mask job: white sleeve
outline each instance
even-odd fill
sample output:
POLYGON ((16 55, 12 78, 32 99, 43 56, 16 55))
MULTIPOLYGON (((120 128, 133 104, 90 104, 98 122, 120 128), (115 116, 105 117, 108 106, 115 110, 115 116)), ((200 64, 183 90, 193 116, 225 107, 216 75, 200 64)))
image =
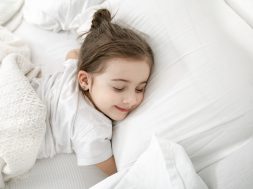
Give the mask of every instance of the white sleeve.
POLYGON ((72 147, 76 154, 77 158, 78 165, 81 166, 95 164, 99 163, 108 159, 112 156, 112 151, 110 139, 111 131, 107 130, 101 126, 102 127, 94 127, 89 130, 90 129, 85 129, 75 134, 72 140, 72 147))

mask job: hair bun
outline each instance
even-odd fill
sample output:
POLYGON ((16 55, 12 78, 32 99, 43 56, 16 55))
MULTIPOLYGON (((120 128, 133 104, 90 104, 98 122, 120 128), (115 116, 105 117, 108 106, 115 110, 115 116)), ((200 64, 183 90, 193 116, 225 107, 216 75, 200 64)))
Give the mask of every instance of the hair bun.
POLYGON ((111 16, 110 12, 106 9, 100 9, 98 10, 94 13, 92 22, 91 29, 98 29, 102 24, 103 23, 105 22, 110 23, 112 19, 111 16))

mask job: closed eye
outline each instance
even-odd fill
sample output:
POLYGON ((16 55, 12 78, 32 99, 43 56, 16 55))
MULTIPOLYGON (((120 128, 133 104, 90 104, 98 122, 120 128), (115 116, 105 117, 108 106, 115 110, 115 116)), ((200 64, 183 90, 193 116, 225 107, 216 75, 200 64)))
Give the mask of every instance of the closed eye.
POLYGON ((143 93, 145 89, 146 88, 141 88, 143 89, 136 89, 136 92, 139 93, 143 93))
POLYGON ((119 92, 125 91, 123 90, 126 88, 113 87, 114 91, 119 92))

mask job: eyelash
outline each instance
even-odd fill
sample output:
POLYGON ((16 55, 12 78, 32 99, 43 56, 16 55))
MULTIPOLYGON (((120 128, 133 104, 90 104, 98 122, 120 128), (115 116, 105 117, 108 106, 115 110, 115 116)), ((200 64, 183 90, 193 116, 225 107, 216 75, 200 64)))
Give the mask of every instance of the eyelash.
POLYGON ((139 93, 143 93, 145 89, 136 89, 136 92, 139 93))
POLYGON ((118 92, 121 92, 125 89, 123 88, 119 88, 113 87, 114 90, 118 92))
MULTIPOLYGON (((119 88, 113 87, 113 89, 117 92, 123 92, 125 88, 119 88)), ((140 93, 144 92, 145 89, 136 89, 137 94, 138 93, 140 93)))

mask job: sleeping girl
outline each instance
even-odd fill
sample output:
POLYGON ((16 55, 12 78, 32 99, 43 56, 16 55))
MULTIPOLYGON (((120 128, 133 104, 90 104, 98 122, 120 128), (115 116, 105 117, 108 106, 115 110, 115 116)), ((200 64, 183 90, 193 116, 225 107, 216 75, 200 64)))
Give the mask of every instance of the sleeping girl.
POLYGON ((77 158, 78 165, 81 166, 95 164, 106 173, 110 175, 116 172, 116 167, 111 147, 112 129, 112 121, 119 121, 125 119, 127 115, 139 106, 143 100, 145 90, 150 74, 154 60, 152 50, 145 40, 133 31, 131 29, 125 28, 111 22, 112 18, 110 12, 105 9, 101 9, 94 13, 91 27, 80 49, 70 51, 67 55, 63 71, 49 76, 42 83, 38 90, 40 96, 47 106, 47 127, 45 136, 39 153, 38 158, 52 157, 57 153, 75 153, 77 158))

